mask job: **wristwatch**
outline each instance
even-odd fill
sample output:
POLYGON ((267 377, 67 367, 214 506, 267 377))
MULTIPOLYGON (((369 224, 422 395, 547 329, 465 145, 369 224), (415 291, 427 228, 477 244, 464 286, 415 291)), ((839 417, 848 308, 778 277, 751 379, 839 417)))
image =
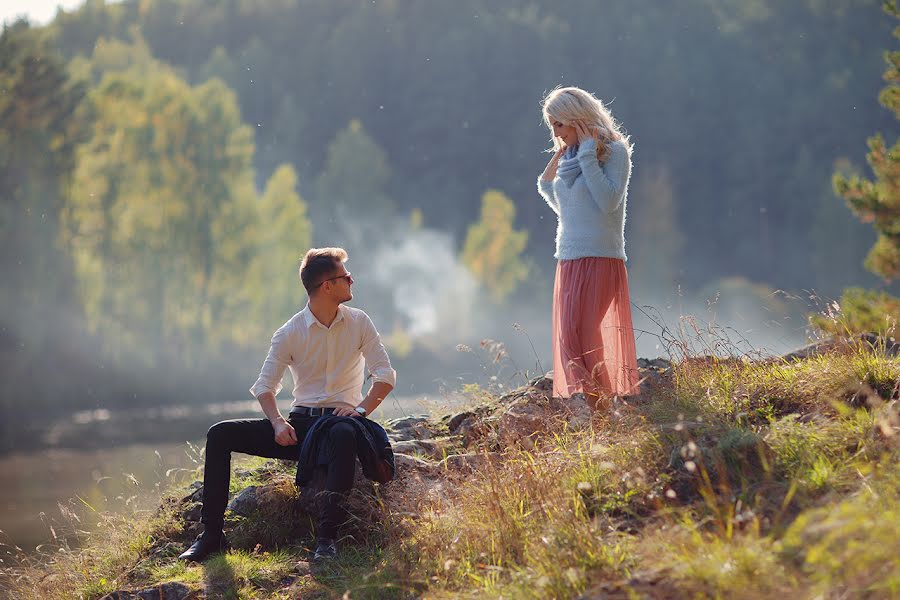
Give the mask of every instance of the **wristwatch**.
POLYGON ((365 417, 367 416, 367 412, 366 409, 361 406, 357 406, 356 408, 355 406, 355 410, 360 416, 365 417))

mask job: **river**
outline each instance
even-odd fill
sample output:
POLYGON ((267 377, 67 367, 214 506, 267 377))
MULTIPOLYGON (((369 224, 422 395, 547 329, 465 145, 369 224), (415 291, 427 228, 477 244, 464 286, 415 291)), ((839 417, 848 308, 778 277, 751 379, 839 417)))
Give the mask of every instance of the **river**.
MULTIPOLYGON (((115 412, 97 410, 78 413, 65 421, 49 425, 44 439, 51 447, 35 451, 0 456, 0 545, 30 553, 41 544, 59 544, 53 536, 70 536, 77 530, 92 531, 101 515, 109 513, 129 513, 136 509, 153 509, 163 491, 201 478, 203 436, 207 427, 216 421, 228 418, 260 417, 258 406, 253 400, 248 402, 217 403, 194 407, 161 407, 115 412)), ((376 418, 385 419, 430 411, 429 400, 422 398, 389 398, 376 412, 376 418)))

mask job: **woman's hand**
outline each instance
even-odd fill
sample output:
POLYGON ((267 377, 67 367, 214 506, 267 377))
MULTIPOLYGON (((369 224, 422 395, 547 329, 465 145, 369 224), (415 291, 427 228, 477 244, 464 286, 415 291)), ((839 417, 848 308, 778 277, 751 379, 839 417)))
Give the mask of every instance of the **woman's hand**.
POLYGON ((554 154, 552 158, 551 158, 541 176, 542 179, 546 181, 551 181, 556 177, 558 165, 560 159, 567 149, 565 146, 561 146, 554 154))
POLYGON ((579 145, 589 139, 592 139, 599 144, 597 128, 594 126, 581 121, 575 121, 573 124, 578 140, 579 145))

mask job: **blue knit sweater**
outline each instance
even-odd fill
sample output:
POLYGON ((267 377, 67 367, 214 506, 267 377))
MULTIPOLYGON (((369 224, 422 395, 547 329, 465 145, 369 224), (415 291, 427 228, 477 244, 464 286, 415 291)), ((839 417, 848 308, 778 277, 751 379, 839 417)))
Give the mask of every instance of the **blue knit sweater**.
POLYGON ((560 260, 567 260, 588 257, 608 257, 626 260, 624 245, 624 232, 627 191, 631 170, 631 159, 625 142, 620 140, 610 144, 607 158, 601 164, 596 157, 596 143, 592 138, 580 144, 577 155, 582 172, 570 187, 558 176, 551 182, 538 177, 538 190, 550 207, 558 216, 555 257, 560 260))

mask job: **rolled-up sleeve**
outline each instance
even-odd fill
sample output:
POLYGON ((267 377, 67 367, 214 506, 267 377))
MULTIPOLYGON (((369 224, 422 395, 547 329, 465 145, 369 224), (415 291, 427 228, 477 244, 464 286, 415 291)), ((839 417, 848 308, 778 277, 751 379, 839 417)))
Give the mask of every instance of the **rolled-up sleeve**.
POLYGON ((362 321, 361 351, 366 362, 367 368, 375 382, 383 382, 396 387, 396 371, 391 367, 390 360, 379 334, 370 318, 366 315, 362 321))
POLYGON ((289 328, 286 324, 274 333, 268 354, 262 366, 258 379, 250 389, 250 393, 257 398, 264 392, 272 392, 276 395, 281 391, 284 372, 289 363, 290 357, 290 352, 289 348, 290 336, 289 328))

